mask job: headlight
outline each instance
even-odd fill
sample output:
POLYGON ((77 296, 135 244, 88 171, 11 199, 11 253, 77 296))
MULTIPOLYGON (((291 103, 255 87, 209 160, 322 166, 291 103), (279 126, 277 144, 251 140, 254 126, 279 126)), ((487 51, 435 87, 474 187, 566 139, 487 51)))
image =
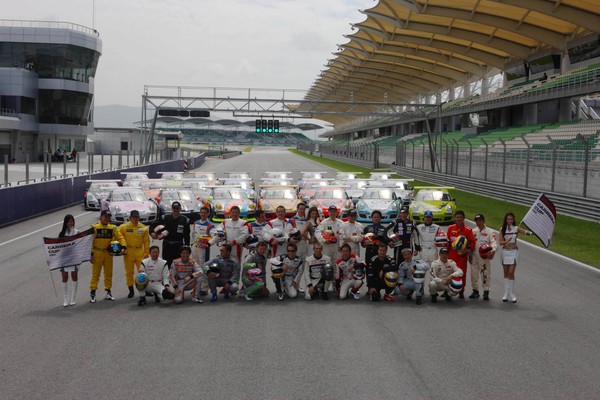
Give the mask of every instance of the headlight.
POLYGON ((452 212, 453 210, 452 206, 448 206, 450 205, 446 206, 447 213, 448 212, 452 212))
POLYGON ((219 203, 218 203, 215 205, 215 209, 219 211, 223 210, 223 204, 219 203))
POLYGON ((254 210, 255 209, 255 205, 254 203, 250 203, 249 202, 248 207, 250 210, 254 210))
POLYGON ((344 205, 345 210, 346 209, 350 209, 351 207, 351 203, 347 201, 344 205))
POLYGON ((94 196, 92 194, 88 193, 87 196, 87 201, 90 202, 96 202, 96 200, 94 196))
POLYGON ((356 206, 358 210, 363 210, 367 209, 367 207, 365 203, 361 201, 359 201, 356 206))

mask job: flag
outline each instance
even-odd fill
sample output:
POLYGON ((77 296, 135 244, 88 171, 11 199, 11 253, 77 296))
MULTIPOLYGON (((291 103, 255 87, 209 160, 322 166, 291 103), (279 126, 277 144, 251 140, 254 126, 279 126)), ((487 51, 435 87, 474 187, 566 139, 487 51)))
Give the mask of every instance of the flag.
POLYGON ((547 247, 551 244, 551 240, 556 222, 556 210, 554 204, 542 193, 536 200, 527 213, 522 221, 542 242, 547 247))
POLYGON ((86 261, 90 260, 94 229, 92 228, 75 235, 61 238, 43 238, 47 264, 50 270, 66 267, 77 266, 86 261))

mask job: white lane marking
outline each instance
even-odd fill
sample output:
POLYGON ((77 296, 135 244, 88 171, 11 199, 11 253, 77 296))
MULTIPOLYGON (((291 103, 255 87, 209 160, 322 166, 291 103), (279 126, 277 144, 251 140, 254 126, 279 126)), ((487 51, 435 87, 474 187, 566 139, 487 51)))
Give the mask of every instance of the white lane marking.
MULTIPOLYGON (((1 246, 14 242, 31 235, 35 234, 52 227, 63 223, 63 221, 61 221, 50 225, 49 225, 45 227, 21 236, 10 240, 5 242, 0 243, 0 247, 1 246)), ((92 213, 92 211, 88 211, 84 213, 74 216, 74 218, 76 218, 92 213)))

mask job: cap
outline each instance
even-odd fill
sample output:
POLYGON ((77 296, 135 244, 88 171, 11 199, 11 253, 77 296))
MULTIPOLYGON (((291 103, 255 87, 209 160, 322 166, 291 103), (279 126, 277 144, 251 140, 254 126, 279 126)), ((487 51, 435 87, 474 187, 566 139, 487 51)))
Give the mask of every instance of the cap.
POLYGON ((485 221, 485 218, 483 214, 476 214, 474 218, 474 220, 476 220, 480 219, 484 221, 485 221))
POLYGON ((102 216, 107 215, 112 216, 112 215, 110 211, 111 210, 102 210, 100 215, 102 216))
POLYGON ((406 252, 412 253, 412 250, 409 248, 405 248, 401 250, 401 252, 402 254, 406 252))
POLYGON ((329 208, 329 210, 333 209, 337 210, 337 207, 335 205, 331 205, 329 208))
POLYGON ((171 208, 181 208, 181 203, 178 201, 174 201, 171 206, 171 208))
POLYGON ((357 211, 355 210, 350 210, 349 213, 350 216, 357 216, 357 211))
POLYGON ((424 217, 433 217, 433 212, 430 210, 428 210, 424 212, 424 217))
POLYGON ((408 207, 405 206, 401 208, 400 211, 401 212, 407 212, 408 214, 409 209, 408 211, 408 207))
POLYGON ((441 249, 440 247, 439 253, 444 253, 442 252, 449 253, 449 249, 446 247, 442 247, 441 249))
POLYGON ((140 217, 139 211, 135 210, 132 210, 130 213, 130 218, 133 217, 140 217))

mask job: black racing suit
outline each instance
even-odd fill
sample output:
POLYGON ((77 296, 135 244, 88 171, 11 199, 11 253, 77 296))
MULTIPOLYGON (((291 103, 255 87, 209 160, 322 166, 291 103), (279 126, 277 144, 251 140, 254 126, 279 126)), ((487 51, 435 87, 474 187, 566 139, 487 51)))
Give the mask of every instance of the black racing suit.
POLYGON ((390 230, 394 233, 400 235, 401 239, 401 245, 394 248, 394 259, 397 266, 404 261, 402 254, 402 250, 409 247, 412 251, 411 243, 411 239, 415 226, 414 222, 410 220, 403 220, 398 218, 393 221, 387 229, 390 230))
MULTIPOLYGON (((371 224, 366 226, 363 230, 363 235, 369 233, 373 233, 380 238, 387 244, 387 232, 388 228, 381 224, 371 224)), ((377 256, 377 251, 378 245, 367 245, 365 248, 366 251, 364 260, 369 260, 375 256, 377 256)))
POLYGON ((379 301, 381 298, 380 290, 384 289, 386 294, 391 294, 395 288, 390 288, 386 286, 384 280, 380 275, 384 270, 386 271, 394 268, 395 263, 391 257, 387 256, 382 260, 377 256, 370 258, 367 264, 366 272, 368 291, 370 293, 370 289, 374 287, 375 292, 369 295, 373 301, 379 301))
POLYGON ((167 261, 170 270, 170 268, 173 260, 180 257, 180 252, 183 245, 190 246, 190 228, 189 219, 181 214, 178 218, 174 218, 172 214, 164 215, 161 221, 152 225, 151 229, 154 231, 155 227, 159 225, 164 225, 169 234, 163 238, 162 249, 162 258, 167 261))

